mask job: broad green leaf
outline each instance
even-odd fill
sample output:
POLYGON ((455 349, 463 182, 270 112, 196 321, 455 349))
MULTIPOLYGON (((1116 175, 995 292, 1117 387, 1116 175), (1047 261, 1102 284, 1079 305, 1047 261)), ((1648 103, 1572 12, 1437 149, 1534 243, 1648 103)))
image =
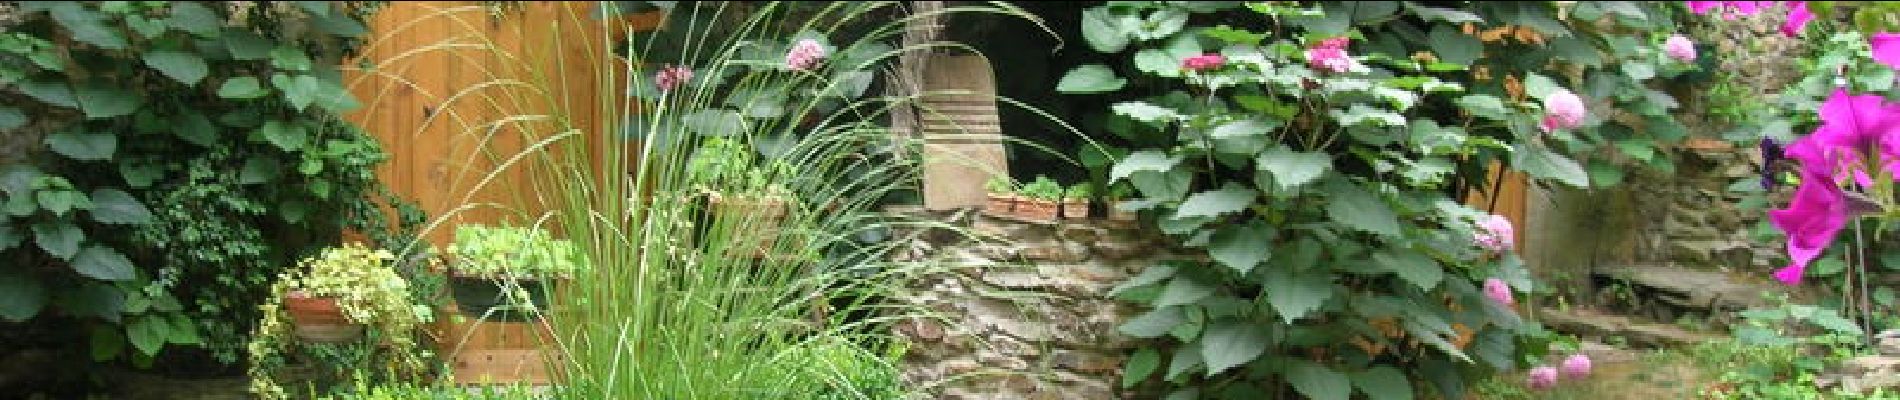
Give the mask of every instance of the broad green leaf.
POLYGON ((172 343, 194 345, 203 344, 203 338, 200 334, 195 324, 183 314, 179 313, 170 313, 168 318, 170 327, 169 331, 168 342, 172 343))
POLYGON ((1230 368, 1252 361, 1263 353, 1267 347, 1267 332, 1260 325, 1249 320, 1226 320, 1210 326, 1202 337, 1200 351, 1207 368, 1207 376, 1211 377, 1230 368))
POLYGON ((1254 199, 1258 197, 1258 192, 1241 185, 1229 182, 1220 189, 1196 193, 1188 197, 1177 209, 1176 218, 1185 218, 1198 216, 1211 217, 1216 217, 1226 214, 1240 211, 1252 204, 1254 199))
POLYGON ((99 282, 87 280, 76 288, 71 288, 54 293, 55 301, 59 308, 72 315, 81 317, 92 316, 101 318, 116 324, 120 321, 124 304, 124 291, 111 285, 99 282))
POLYGON ((17 108, 8 106, 0 106, 0 130, 10 130, 18 128, 27 124, 31 120, 22 111, 17 108))
POLYGON ((148 314, 135 317, 126 327, 126 337, 138 350, 147 355, 155 355, 165 343, 168 335, 166 322, 155 315, 148 314))
POLYGON ((1343 34, 1352 26, 1352 12, 1346 8, 1352 5, 1347 2, 1327 2, 1321 4, 1324 14, 1314 17, 1301 17, 1295 20, 1299 24, 1307 29, 1309 34, 1332 36, 1343 34))
POLYGON ((1547 42, 1550 49, 1556 57, 1567 60, 1581 66, 1590 67, 1600 66, 1604 61, 1600 51, 1594 46, 1580 38, 1572 36, 1553 38, 1547 42))
POLYGON ((1404 4, 1405 8, 1427 22, 1436 21, 1443 21, 1456 24, 1460 24, 1469 22, 1482 24, 1485 22, 1483 18, 1475 14, 1455 9, 1421 6, 1413 2, 1407 1, 1404 4))
POLYGON ((1428 37, 1428 43, 1440 62, 1464 65, 1470 65, 1482 55, 1483 45, 1478 38, 1463 34, 1457 27, 1447 24, 1439 24, 1433 28, 1428 37))
POLYGON ((280 45, 270 51, 271 62, 273 66, 280 69, 296 71, 305 71, 310 69, 311 65, 311 59, 301 50, 291 46, 282 46, 280 45))
POLYGON ((327 16, 312 16, 309 20, 310 24, 317 32, 353 38, 361 38, 367 34, 368 28, 362 23, 343 13, 332 13, 327 16))
POLYGON ((89 119, 109 118, 131 114, 143 105, 144 99, 140 92, 121 87, 99 83, 90 83, 74 87, 74 95, 82 110, 89 119))
POLYGON ((1176 267, 1169 265, 1154 265, 1142 269, 1141 273, 1134 277, 1119 284, 1110 290, 1110 295, 1113 296, 1123 291, 1139 287, 1155 284, 1173 276, 1176 271, 1176 267))
MULTIPOLYGON (((32 318, 43 309, 48 297, 44 288, 38 278, 24 273, 19 266, 11 266, 7 268, 0 268, 0 318, 13 322, 19 322, 32 318)), ((0 224, 0 231, 10 230, 5 226, 0 224)), ((7 232, 0 232, 4 236, 7 232)))
POLYGON ((682 116, 681 121, 686 127, 701 135, 710 136, 728 136, 742 133, 747 129, 744 117, 734 110, 720 108, 700 110, 682 116))
POLYGON ((191 2, 171 2, 170 17, 166 20, 171 26, 198 36, 208 38, 218 37, 225 21, 211 10, 197 3, 191 2))
POLYGON ((107 50, 122 50, 126 48, 128 43, 122 32, 115 27, 102 20, 101 14, 86 7, 77 2, 64 2, 53 6, 50 10, 54 20, 61 26, 65 28, 73 39, 107 50))
POLYGON ((1262 153, 1257 161, 1257 169, 1270 173, 1277 190, 1286 190, 1306 184, 1320 177, 1331 168, 1332 163, 1331 156, 1322 152, 1298 152, 1284 146, 1279 146, 1262 153))
MULTIPOLYGON (((1172 381, 1176 379, 1196 367, 1203 365, 1203 361, 1201 357, 1201 353, 1196 351, 1176 351, 1167 371, 1165 378, 1172 381)), ((1186 399, 1191 399, 1195 397, 1190 396, 1186 399)))
MULTIPOLYGON (((1134 173, 1129 176, 1129 182, 1143 195, 1152 200, 1167 201, 1167 202, 1178 201, 1187 196, 1194 177, 1193 173, 1185 169, 1171 169, 1164 172, 1144 171, 1134 173)), ((1200 219, 1205 217, 1194 217, 1200 219)))
POLYGON ((1371 121, 1373 126, 1396 127, 1404 127, 1407 123, 1402 115, 1388 110, 1355 103, 1346 110, 1330 110, 1331 115, 1343 126, 1357 126, 1371 121))
POLYGON ((1152 150, 1140 150, 1132 153, 1115 164, 1111 171, 1110 181, 1119 181, 1137 172, 1146 171, 1164 172, 1172 169, 1182 161, 1178 156, 1172 157, 1162 151, 1152 150))
POLYGON ((1135 101, 1115 104, 1111 108, 1117 114, 1126 116, 1136 120, 1152 124, 1159 122, 1169 122, 1178 118, 1179 114, 1174 110, 1141 101, 1135 101))
POLYGON ((269 182, 275 180, 282 175, 282 165, 280 161, 269 157, 252 157, 247 159, 239 174, 239 184, 256 184, 269 182))
POLYGON ((134 266, 131 261, 118 251, 102 245, 89 245, 70 260, 72 268, 81 275, 104 281, 126 281, 135 278, 134 266))
POLYGON ((204 60, 196 54, 178 51, 169 51, 159 50, 146 53, 143 59, 146 65, 173 79, 190 86, 194 86, 209 74, 208 67, 204 60))
POLYGON ((1160 295, 1155 301, 1153 306, 1160 307, 1189 304, 1199 301, 1213 294, 1215 287, 1202 282, 1187 275, 1176 275, 1164 288, 1160 295))
POLYGON ((90 209, 94 206, 87 197, 79 192, 68 190, 41 190, 36 193, 35 197, 41 208, 49 211, 58 216, 64 216, 69 211, 75 209, 90 209))
POLYGON ((1466 95, 1459 98, 1456 102, 1460 107, 1473 115, 1486 117, 1497 120, 1503 120, 1508 118, 1509 112, 1505 107, 1502 101, 1494 96, 1484 95, 1466 95))
POLYGON ((1057 90, 1063 93, 1098 93, 1119 90, 1126 84, 1126 80, 1116 76, 1107 66, 1100 64, 1089 64, 1076 67, 1068 72, 1058 83, 1057 90))
POLYGON ((1407 249, 1389 249, 1373 254, 1373 261, 1393 272, 1403 280, 1423 290, 1429 291, 1434 289, 1443 278, 1443 272, 1439 265, 1423 254, 1407 249))
POLYGON ((15 84, 15 88, 27 95, 46 104, 79 109, 79 105, 70 86, 62 81, 37 81, 31 82, 23 81, 15 84))
POLYGON ((1529 96, 1536 99, 1543 99, 1548 95, 1564 88, 1556 82, 1545 76, 1531 72, 1525 72, 1526 77, 1523 82, 1525 93, 1529 96))
POLYGON ((116 135, 109 133, 85 133, 62 132, 47 135, 44 140, 45 144, 56 153, 60 154, 72 159, 84 161, 93 161, 109 159, 116 152, 117 142, 116 135))
POLYGON ((1123 23, 1123 19, 1119 16, 1112 14, 1108 8, 1098 6, 1083 11, 1081 26, 1083 38, 1094 50, 1103 53, 1116 53, 1121 51, 1126 47, 1130 40, 1123 23))
MULTIPOLYGON (((1122 388, 1129 388, 1145 380, 1157 370, 1160 364, 1160 355, 1153 347, 1142 347, 1124 363, 1122 378, 1122 388)), ((0 292, 0 296, 6 295, 0 292)))
POLYGON ((1534 178, 1555 180, 1570 186, 1580 188, 1589 187, 1589 176, 1579 164, 1569 158, 1542 148, 1525 148, 1514 152, 1512 165, 1534 178))
POLYGON ((1366 370, 1352 374, 1352 383, 1371 400, 1412 400, 1414 392, 1406 376, 1397 369, 1389 365, 1379 365, 1366 370))
POLYGON ((1143 22, 1137 25, 1134 36, 1139 40, 1155 40, 1165 38, 1181 31, 1186 25, 1189 15, 1184 12, 1168 9, 1163 9, 1149 14, 1143 22))
POLYGON ((241 60, 260 60, 270 57, 274 45, 272 41, 246 29, 236 28, 231 28, 224 31, 222 40, 234 59, 241 60))
POLYGON ((222 83, 217 93, 220 98, 229 99, 253 99, 264 96, 269 93, 268 89, 262 86, 257 78, 249 76, 241 76, 239 77, 231 78, 222 83))
POLYGON ((24 231, 17 229, 11 224, 4 219, 0 219, 0 251, 8 250, 18 246, 26 240, 26 234, 24 231))
POLYGON ((1654 66, 1640 62, 1627 62, 1622 64, 1622 69, 1625 74, 1631 78, 1638 81, 1647 80, 1656 76, 1654 66))
POLYGON ((1348 400, 1352 393, 1352 381, 1344 374, 1336 371, 1327 366, 1303 359, 1291 360, 1287 375, 1287 380, 1299 394, 1313 400, 1348 400))
POLYGON ((99 188, 91 192, 90 198, 94 205, 90 212, 93 219, 102 223, 113 224, 145 224, 152 221, 153 216, 148 209, 132 196, 121 190, 109 188, 99 188))
POLYGON ((272 75, 271 84, 282 92, 286 101, 299 111, 316 101, 322 90, 321 84, 316 77, 308 75, 300 75, 293 77, 282 74, 272 75))
POLYGON ((1208 253, 1211 258, 1243 276, 1270 257, 1270 246, 1274 232, 1271 228, 1257 222, 1240 225, 1229 225, 1218 229, 1209 240, 1208 253))
POLYGON ((1327 213, 1332 220, 1347 227, 1386 236, 1396 236, 1400 234, 1400 227, 1397 216, 1384 200, 1356 185, 1341 180, 1328 186, 1329 200, 1326 207, 1327 213))
POLYGON ((190 143, 205 147, 210 147, 216 144, 219 130, 207 116, 195 111, 184 111, 174 117, 172 131, 174 135, 190 143))
POLYGON ((78 227, 69 222, 63 221, 56 222, 43 222, 33 226, 35 242, 41 249, 61 260, 71 260, 80 250, 80 244, 85 235, 78 227))
POLYGON ((258 130, 259 135, 274 146, 285 151, 295 151, 304 147, 308 141, 308 135, 304 127, 300 124, 275 120, 271 120, 264 123, 258 130))
POLYGON ((1280 316, 1283 322, 1290 324, 1324 304, 1333 294, 1333 283, 1328 275, 1320 274, 1298 274, 1283 268, 1271 268, 1265 270, 1263 290, 1267 297, 1268 302, 1280 316))
POLYGON ((1136 338, 1154 338, 1163 336, 1180 324, 1186 321, 1186 317, 1182 312, 1181 307, 1160 307, 1130 319, 1118 327, 1118 331, 1136 338))
POLYGON ((1224 123, 1210 131, 1209 135, 1214 138, 1219 139, 1251 137, 1264 137, 1283 125, 1278 121, 1257 119, 1250 118, 1224 123))

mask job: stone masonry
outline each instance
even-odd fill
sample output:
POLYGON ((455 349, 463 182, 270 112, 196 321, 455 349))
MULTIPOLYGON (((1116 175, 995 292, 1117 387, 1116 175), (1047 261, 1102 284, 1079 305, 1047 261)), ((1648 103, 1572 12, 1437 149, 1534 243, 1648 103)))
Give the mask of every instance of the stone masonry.
POLYGON ((906 383, 940 399, 1108 399, 1125 397, 1118 389, 1121 362, 1136 343, 1116 332, 1117 325, 1138 310, 1107 297, 1110 289, 1162 255, 1134 230, 1101 221, 1062 222, 1055 224, 1028 223, 981 216, 972 210, 923 215, 969 229, 975 238, 940 230, 918 235, 897 261, 926 262, 943 267, 921 278, 897 300, 926 310, 927 316, 896 323, 895 331, 911 343, 903 366, 906 383))

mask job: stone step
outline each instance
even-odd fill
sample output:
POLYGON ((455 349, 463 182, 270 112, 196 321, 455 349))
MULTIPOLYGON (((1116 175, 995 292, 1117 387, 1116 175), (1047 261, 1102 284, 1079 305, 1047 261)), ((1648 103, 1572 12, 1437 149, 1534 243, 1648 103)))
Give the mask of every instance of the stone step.
POLYGON ((1605 340, 1611 337, 1621 337, 1629 346, 1640 348, 1678 347, 1723 338, 1715 334, 1687 330, 1673 325, 1641 322, 1622 315, 1610 314, 1582 308, 1572 308, 1568 310, 1559 310, 1552 308, 1542 308, 1539 317, 1541 322, 1553 330, 1595 340, 1605 340))
POLYGON ((1738 311, 1751 308, 1768 307, 1775 305, 1762 296, 1766 293, 1786 293, 1787 287, 1765 280, 1746 280, 1725 272, 1689 268, 1668 264, 1633 264, 1598 268, 1591 272, 1592 279, 1600 287, 1613 283, 1624 283, 1634 286, 1638 296, 1655 299, 1675 306, 1702 313, 1725 311, 1738 311))

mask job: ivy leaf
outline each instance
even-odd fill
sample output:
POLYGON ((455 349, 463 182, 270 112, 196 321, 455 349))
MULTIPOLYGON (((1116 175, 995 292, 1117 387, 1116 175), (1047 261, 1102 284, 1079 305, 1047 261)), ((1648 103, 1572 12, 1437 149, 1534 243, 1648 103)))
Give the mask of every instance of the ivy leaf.
POLYGON ((223 43, 234 59, 239 60, 259 60, 270 57, 274 45, 272 41, 248 30, 239 28, 232 28, 224 31, 222 38, 223 43))
POLYGON ((1173 169, 1182 159, 1176 155, 1172 157, 1160 150, 1140 150, 1132 153, 1115 164, 1111 169, 1111 181, 1119 181, 1137 172, 1148 171, 1164 172, 1173 169))
POLYGON ((1396 236, 1401 232, 1397 216, 1384 201, 1377 196, 1356 185, 1342 181, 1337 181, 1328 188, 1329 198, 1326 208, 1329 216, 1333 221, 1351 228, 1386 236, 1396 236))
POLYGON ((118 251, 102 245, 92 245, 87 247, 72 258, 71 264, 73 269, 82 275, 92 278, 105 281, 123 281, 135 279, 134 266, 130 260, 118 251))
POLYGON ((26 125, 30 120, 22 111, 17 108, 8 106, 0 106, 0 130, 12 130, 26 125))
POLYGON ((1379 365, 1352 375, 1352 383, 1368 396, 1369 400, 1413 400, 1413 390, 1408 380, 1404 374, 1390 365, 1379 365))
POLYGON ((58 81, 43 81, 39 82, 16 82, 16 88, 25 94, 44 103, 69 108, 78 108, 79 106, 70 87, 66 83, 58 81))
POLYGON ((1297 392, 1313 400, 1348 400, 1353 391, 1351 381, 1347 376, 1328 367, 1314 362, 1302 359, 1294 359, 1287 372, 1287 379, 1297 392))
MULTIPOLYGON (((1122 378, 1122 388, 1129 388, 1145 380, 1159 368, 1160 358, 1158 353, 1153 347, 1142 347, 1124 363, 1122 378)), ((4 282, 0 282, 0 287, 4 287, 4 282)), ((4 303, 0 303, 0 307, 4 307, 4 303)), ((0 296, 6 296, 3 292, 0 296)), ((1 297, 0 302, 5 300, 1 297)), ((0 312, 5 311, 0 308, 0 312)))
POLYGON ((1104 64, 1089 64, 1076 67, 1071 70, 1058 82, 1057 91, 1064 93, 1098 93, 1119 90, 1126 84, 1126 80, 1117 76, 1104 64))
POLYGON ((217 16, 214 12, 200 4, 191 2, 172 2, 170 13, 167 23, 174 27, 204 38, 213 38, 218 37, 224 24, 223 19, 217 16))
POLYGON ((1198 216, 1215 217, 1245 209, 1258 196, 1258 192, 1233 182, 1227 182, 1221 189, 1196 193, 1188 197, 1177 209, 1175 218, 1186 218, 1198 216))
POLYGON ((172 131, 174 135, 190 143, 205 147, 211 147, 217 143, 218 129, 209 118, 199 112, 186 110, 180 113, 174 117, 172 131))
POLYGON ((1330 155, 1322 152, 1298 152, 1284 146, 1278 146, 1261 154, 1257 161, 1257 168, 1270 174, 1277 189, 1283 191, 1311 182, 1321 176, 1330 169, 1332 162, 1330 155))
POLYGON ((155 50, 147 53, 143 58, 146 65, 173 79, 190 86, 194 86, 209 74, 208 67, 203 58, 195 54, 178 51, 155 50))
POLYGON ((1226 320, 1215 324, 1207 329, 1200 341, 1202 357, 1207 367, 1207 375, 1211 377, 1230 368, 1252 361, 1265 352, 1267 333, 1262 327, 1250 320, 1226 320))
POLYGON ((95 207, 90 210, 92 218, 98 222, 110 224, 142 224, 151 223, 153 216, 150 211, 135 198, 121 190, 109 188, 98 188, 91 193, 90 198, 95 207))
MULTIPOLYGON (((43 309, 48 297, 45 289, 37 278, 23 273, 16 268, 0 269, 0 318, 13 322, 19 322, 32 318, 43 309)), ((0 229, 6 229, 3 225, 0 229)))
POLYGON ((272 85, 282 91, 285 99, 295 108, 300 111, 315 101, 322 89, 319 81, 316 77, 308 75, 301 75, 293 77, 282 74, 272 75, 271 81, 272 85))
POLYGON ((1243 276, 1270 256, 1270 244, 1274 230, 1256 221, 1245 225, 1231 225, 1219 228, 1213 235, 1209 242, 1208 249, 1209 257, 1243 276))
POLYGON ((41 208, 49 211, 58 216, 63 216, 69 211, 75 209, 90 209, 94 206, 86 196, 75 191, 67 190, 40 190, 35 196, 41 208))
POLYGON ((44 143, 55 152, 75 160, 88 161, 104 160, 110 158, 116 151, 117 138, 115 134, 105 133, 87 133, 61 132, 45 136, 44 143))
POLYGON ((1213 294, 1215 288, 1187 275, 1176 275, 1165 287, 1152 306, 1161 307, 1189 304, 1199 301, 1213 294))
POLYGON ((1403 280, 1421 289, 1431 291, 1443 278, 1443 272, 1439 265, 1428 257, 1416 251, 1404 249, 1388 249, 1377 253, 1372 256, 1374 262, 1392 271, 1403 280))
POLYGON ((1155 338, 1166 334, 1176 326, 1187 320, 1180 307, 1160 307, 1130 319, 1118 327, 1118 331, 1135 338, 1155 338))
POLYGON ((1086 42, 1095 50, 1102 53, 1114 53, 1122 51, 1127 45, 1130 39, 1122 22, 1122 18, 1111 13, 1107 7, 1094 7, 1083 11, 1081 24, 1082 34, 1086 42))
POLYGON ((1119 284, 1110 290, 1110 296, 1115 296, 1124 291, 1158 283, 1172 276, 1176 271, 1176 267, 1169 265, 1155 265, 1142 269, 1140 274, 1130 279, 1119 284))
POLYGON ((79 246, 84 237, 84 233, 76 226, 66 221, 57 221, 37 224, 33 227, 35 242, 43 250, 61 260, 71 260, 79 251, 79 246))
POLYGON ((311 60, 303 51, 291 46, 278 46, 269 52, 272 65, 277 68, 286 70, 299 71, 305 71, 310 69, 311 65, 311 60))
POLYGON ((136 317, 126 327, 126 337, 141 353, 148 355, 154 355, 164 346, 167 335, 167 324, 155 315, 148 314, 136 317))
POLYGON ((1266 293, 1268 302, 1280 316, 1285 323, 1290 324, 1324 304, 1333 294, 1333 285, 1330 276, 1321 274, 1299 274, 1284 268, 1269 268, 1264 276, 1263 289, 1266 293))
POLYGON ((91 83, 73 88, 75 97, 88 119, 100 119, 128 115, 138 110, 143 104, 143 95, 138 92, 119 87, 96 83, 91 83))
POLYGON ((257 78, 248 76, 241 76, 226 80, 219 88, 217 94, 220 98, 229 99, 254 99, 268 94, 268 90, 261 85, 257 78))
POLYGON ((1565 156, 1540 148, 1527 148, 1514 152, 1512 164, 1530 176, 1541 179, 1552 179, 1570 186, 1580 188, 1589 187, 1589 175, 1578 163, 1565 156))
POLYGON ((102 15, 76 2, 67 2, 54 5, 50 10, 54 20, 68 31, 73 39, 105 49, 112 50, 122 50, 126 48, 128 43, 122 32, 102 20, 102 15))
POLYGON ((304 147, 307 142, 307 133, 302 125, 276 120, 266 121, 257 132, 268 142, 285 151, 295 151, 304 147))
POLYGON ((1428 36, 1428 43, 1440 62, 1465 65, 1473 64, 1482 54, 1483 44, 1478 38, 1464 34, 1451 24, 1440 24, 1435 26, 1428 36))

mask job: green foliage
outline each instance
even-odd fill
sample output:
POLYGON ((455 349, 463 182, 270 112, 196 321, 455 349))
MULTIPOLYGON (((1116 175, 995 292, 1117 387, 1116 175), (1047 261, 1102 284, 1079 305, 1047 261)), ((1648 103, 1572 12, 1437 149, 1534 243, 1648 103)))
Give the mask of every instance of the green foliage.
POLYGON ((1856 393, 1841 390, 1821 391, 1814 381, 1829 368, 1864 352, 1861 347, 1862 329, 1832 309, 1809 305, 1789 304, 1783 296, 1779 307, 1747 310, 1740 313, 1744 323, 1733 329, 1734 339, 1705 343, 1689 350, 1699 364, 1716 373, 1722 388, 1705 394, 1710 398, 1729 399, 1778 398, 1889 398, 1893 395, 1883 391, 1856 393))
POLYGON ((1085 182, 1070 186, 1064 191, 1063 195, 1064 199, 1075 200, 1085 200, 1092 199, 1094 195, 1093 185, 1085 182))
POLYGON ((1047 176, 1039 176, 1029 183, 1022 186, 1019 190, 1019 194, 1034 200, 1055 201, 1062 199, 1063 186, 1047 176))
POLYGON ((258 307, 263 316, 246 347, 252 393, 264 398, 286 398, 287 392, 279 381, 290 363, 301 361, 315 367, 332 380, 371 371, 379 381, 417 379, 433 371, 432 354, 415 340, 418 328, 433 318, 431 303, 418 301, 418 293, 398 271, 394 254, 384 249, 371 250, 355 243, 343 247, 326 249, 319 255, 299 261, 298 268, 282 273, 271 288, 272 297, 258 307), (366 326, 365 339, 337 344, 304 342, 292 337, 291 320, 281 301, 287 296, 333 298, 347 320, 366 326))
POLYGON ((988 193, 1011 194, 1016 191, 1014 182, 1006 175, 999 174, 988 179, 985 183, 985 187, 988 193))
MULTIPOLYGON (((1486 166, 1496 161, 1543 181, 1577 187, 1604 185, 1582 165, 1604 165, 1607 170, 1670 165, 1656 150, 1682 139, 1682 127, 1670 113, 1677 100, 1653 85, 1694 69, 1665 58, 1646 32, 1673 27, 1670 4, 1577 2, 1564 20, 1553 3, 1473 3, 1455 8, 1408 2, 1377 2, 1115 3, 1083 10, 1082 34, 1091 48, 1121 57, 1119 64, 1077 66, 1055 89, 1118 100, 1097 116, 1113 138, 1099 154, 1127 154, 1096 173, 1135 189, 1130 207, 1152 214, 1157 228, 1206 261, 1180 260, 1157 266, 1117 288, 1118 298, 1152 308, 1122 325, 1122 332, 1153 340, 1127 362, 1125 387, 1141 385, 1182 398, 1260 398, 1283 388, 1308 398, 1396 397, 1422 392, 1454 397, 1486 375, 1527 365, 1545 351, 1550 333, 1483 297, 1477 283, 1492 277, 1527 276, 1515 254, 1488 254, 1472 245, 1473 222, 1487 214, 1457 201, 1472 190, 1487 190, 1486 166), (1564 89, 1582 98, 1589 112, 1578 128, 1544 131, 1542 102, 1564 89), (1306 49, 1335 36, 1350 38, 1351 65, 1336 71, 1318 67, 1306 49), (1189 71, 1182 61, 1202 55, 1221 55, 1219 66, 1189 71)), ((1511 285, 1520 293, 1536 289, 1531 280, 1515 279, 1511 285)))
POLYGON ((571 241, 552 238, 547 231, 541 229, 504 226, 492 227, 473 224, 463 224, 456 227, 454 243, 446 251, 453 256, 452 267, 457 273, 484 277, 568 277, 587 268, 589 264, 571 241))
POLYGON ((120 357, 147 366, 165 349, 176 346, 207 347, 222 363, 234 363, 273 277, 299 257, 338 241, 342 229, 353 229, 379 240, 391 239, 381 202, 391 203, 407 224, 420 219, 412 206, 396 203, 376 182, 372 168, 386 158, 374 140, 336 116, 355 107, 335 65, 364 40, 363 21, 376 5, 362 2, 313 3, 308 6, 228 6, 223 2, 65 2, 17 4, 8 32, 0 33, 0 85, 18 89, 0 92, 0 127, 8 135, 40 135, 44 149, 25 162, 1 166, 0 258, 12 261, 0 267, 13 289, 0 300, 0 318, 48 324, 61 317, 76 335, 91 335, 92 356, 102 362, 120 357), (88 296, 61 296, 53 288, 74 288, 88 296))

